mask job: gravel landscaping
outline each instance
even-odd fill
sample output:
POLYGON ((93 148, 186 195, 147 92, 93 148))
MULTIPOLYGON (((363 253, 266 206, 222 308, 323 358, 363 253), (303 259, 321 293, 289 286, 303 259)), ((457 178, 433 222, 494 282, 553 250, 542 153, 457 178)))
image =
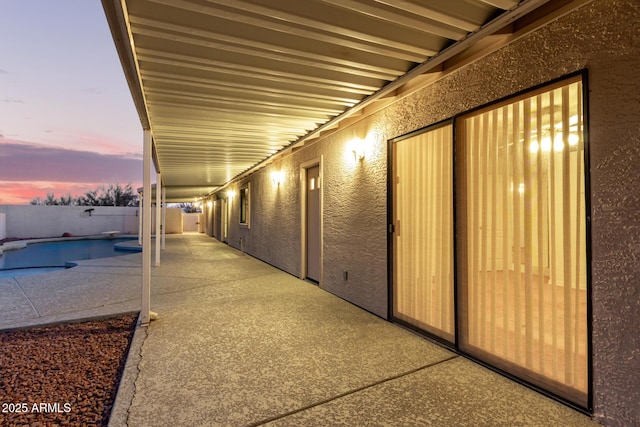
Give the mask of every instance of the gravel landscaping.
POLYGON ((137 320, 137 314, 128 314, 116 318, 0 332, 0 426, 103 426, 107 425, 137 320))

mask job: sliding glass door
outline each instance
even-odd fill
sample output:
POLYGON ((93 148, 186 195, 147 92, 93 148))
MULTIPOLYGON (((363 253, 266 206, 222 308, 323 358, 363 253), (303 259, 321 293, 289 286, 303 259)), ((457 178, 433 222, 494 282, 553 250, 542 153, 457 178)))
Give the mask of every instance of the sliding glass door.
POLYGON ((452 132, 451 123, 393 142, 393 224, 395 229, 393 240, 393 314, 395 318, 452 342, 454 338, 453 261, 453 197, 452 132))
POLYGON ((524 97, 462 117, 457 122, 459 163, 456 170, 459 181, 457 197, 460 256, 458 266, 461 329, 458 344, 463 350, 583 406, 587 404, 588 372, 585 196, 582 85, 579 79, 528 94, 524 97))
POLYGON ((589 363, 586 182, 582 76, 576 76, 458 117, 452 122, 418 131, 390 142, 390 165, 391 265, 392 315, 394 319, 447 341, 463 352, 586 408, 589 404, 589 363))

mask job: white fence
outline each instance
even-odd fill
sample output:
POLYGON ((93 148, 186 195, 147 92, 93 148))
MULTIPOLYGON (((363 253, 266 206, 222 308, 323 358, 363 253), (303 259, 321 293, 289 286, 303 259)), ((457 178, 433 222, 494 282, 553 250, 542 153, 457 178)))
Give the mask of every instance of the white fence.
POLYGON ((202 214, 198 213, 182 213, 183 225, 183 232, 203 232, 202 228, 202 214))
POLYGON ((139 221, 138 214, 138 208, 129 207, 51 206, 19 205, 0 205, 0 238, 58 237, 66 233, 76 236, 93 235, 100 234, 106 231, 118 231, 122 234, 137 234, 139 221))
POLYGON ((6 214, 4 213, 0 213, 0 240, 6 238, 6 214))

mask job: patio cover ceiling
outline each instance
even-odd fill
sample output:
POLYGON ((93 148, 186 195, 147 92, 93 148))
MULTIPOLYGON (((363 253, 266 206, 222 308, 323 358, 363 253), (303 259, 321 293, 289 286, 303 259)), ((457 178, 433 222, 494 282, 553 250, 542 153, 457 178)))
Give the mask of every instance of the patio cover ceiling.
POLYGON ((103 0, 103 6, 143 128, 151 130, 154 145, 153 159, 167 192, 167 201, 190 201, 223 185, 284 149, 302 143, 334 125, 364 105, 416 76, 428 71, 429 64, 444 53, 468 42, 497 21, 502 26, 543 4, 546 0, 332 0, 103 0))

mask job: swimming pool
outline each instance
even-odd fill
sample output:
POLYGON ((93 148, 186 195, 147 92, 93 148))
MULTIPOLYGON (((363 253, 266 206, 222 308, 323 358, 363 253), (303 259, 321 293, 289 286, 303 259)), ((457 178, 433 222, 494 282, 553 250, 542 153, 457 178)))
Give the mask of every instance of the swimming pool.
POLYGON ((113 238, 71 240, 35 243, 29 243, 25 248, 6 251, 0 257, 0 277, 10 277, 37 274, 72 267, 74 261, 109 257, 130 254, 131 251, 116 250, 116 244, 133 240, 136 237, 119 237, 113 238))

